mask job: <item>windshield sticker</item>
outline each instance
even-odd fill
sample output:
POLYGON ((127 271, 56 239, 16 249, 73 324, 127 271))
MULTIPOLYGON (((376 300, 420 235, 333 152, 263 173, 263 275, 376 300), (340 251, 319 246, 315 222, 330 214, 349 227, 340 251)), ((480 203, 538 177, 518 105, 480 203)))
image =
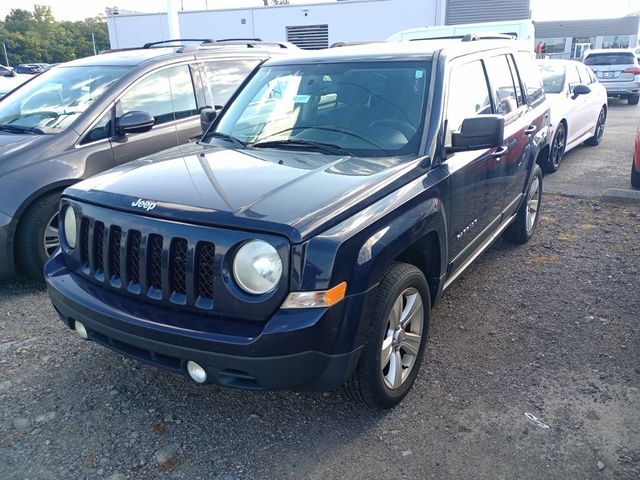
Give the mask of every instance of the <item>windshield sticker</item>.
POLYGON ((309 102, 311 96, 309 95, 300 95, 300 94, 294 96, 294 103, 300 103, 305 104, 309 102))
POLYGON ((416 79, 420 79, 424 77, 424 71, 422 70, 416 70, 415 73, 415 77, 416 79))

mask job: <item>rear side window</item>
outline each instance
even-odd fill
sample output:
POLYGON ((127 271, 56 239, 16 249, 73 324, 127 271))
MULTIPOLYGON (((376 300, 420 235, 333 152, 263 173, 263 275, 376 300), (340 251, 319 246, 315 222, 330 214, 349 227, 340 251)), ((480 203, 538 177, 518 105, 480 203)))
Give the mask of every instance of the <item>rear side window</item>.
POLYGON ((597 66, 636 64, 636 58, 632 52, 621 52, 619 53, 596 53, 590 54, 585 58, 584 63, 586 65, 597 66))
POLYGON ((213 61, 204 63, 209 95, 208 100, 212 106, 221 107, 225 105, 238 87, 258 64, 260 59, 247 59, 249 60, 219 61, 213 61))
POLYGON ((508 115, 516 110, 518 106, 515 84, 506 56, 501 55, 494 57, 488 58, 485 63, 489 79, 493 92, 496 103, 496 113, 502 115, 508 115))
POLYGON ((154 117, 156 125, 198 114, 197 110, 194 90, 190 72, 187 65, 181 65, 159 71, 148 76, 136 83, 120 100, 120 109, 122 114, 132 111, 144 111, 149 113, 154 117))
POLYGON ((488 87, 484 69, 482 63, 478 60, 467 64, 454 66, 450 74, 447 107, 447 127, 446 146, 451 146, 451 133, 459 130, 464 119, 477 115, 493 113, 490 93, 488 87))
POLYGON ((535 106, 544 100, 544 94, 542 78, 539 70, 535 62, 531 53, 527 52, 518 52, 517 57, 517 66, 520 73, 520 77, 524 85, 529 103, 535 106))

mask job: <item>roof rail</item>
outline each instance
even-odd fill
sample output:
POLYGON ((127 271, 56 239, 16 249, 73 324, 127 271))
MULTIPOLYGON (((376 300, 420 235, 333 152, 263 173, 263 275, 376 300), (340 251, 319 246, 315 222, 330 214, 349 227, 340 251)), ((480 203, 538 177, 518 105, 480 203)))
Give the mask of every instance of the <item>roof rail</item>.
POLYGON ((507 34, 495 33, 467 33, 469 34, 459 35, 441 36, 433 37, 429 37, 413 38, 408 41, 442 40, 460 40, 464 42, 483 40, 513 40, 517 38, 516 36, 507 34))
POLYGON ((262 42, 262 38, 244 38, 240 37, 238 38, 230 38, 216 39, 215 41, 216 43, 229 42, 262 42))
MULTIPOLYGON (((253 39, 251 38, 244 39, 240 38, 231 38, 227 39, 221 39, 214 42, 215 44, 234 45, 243 45, 248 48, 265 47, 271 46, 276 47, 283 49, 292 48, 296 48, 296 46, 288 42, 284 42, 264 41, 258 38, 253 39)), ((209 44, 204 46, 210 46, 209 44)))
POLYGON ((153 42, 145 43, 142 48, 144 49, 148 49, 158 45, 164 45, 169 43, 184 42, 198 42, 202 44, 209 44, 214 43, 212 39, 202 39, 186 38, 184 39, 172 39, 153 42))

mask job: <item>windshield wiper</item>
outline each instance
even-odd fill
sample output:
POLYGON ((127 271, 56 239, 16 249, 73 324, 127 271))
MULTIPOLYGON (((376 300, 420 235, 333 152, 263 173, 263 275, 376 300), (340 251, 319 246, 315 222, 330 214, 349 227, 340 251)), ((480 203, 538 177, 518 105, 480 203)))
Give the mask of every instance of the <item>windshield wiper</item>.
POLYGON ((289 147, 287 146, 306 148, 310 150, 320 150, 331 154, 342 155, 353 155, 348 150, 336 144, 297 139, 290 139, 286 140, 274 140, 250 143, 246 145, 249 148, 259 148, 282 147, 289 147))
POLYGON ((214 132, 209 133, 212 137, 231 142, 232 143, 238 147, 243 148, 248 145, 235 137, 229 134, 214 131, 214 132))
POLYGON ((29 133, 42 134, 46 134, 45 131, 37 127, 31 127, 16 125, 8 124, 0 124, 0 130, 16 133, 23 133, 25 132, 29 133))

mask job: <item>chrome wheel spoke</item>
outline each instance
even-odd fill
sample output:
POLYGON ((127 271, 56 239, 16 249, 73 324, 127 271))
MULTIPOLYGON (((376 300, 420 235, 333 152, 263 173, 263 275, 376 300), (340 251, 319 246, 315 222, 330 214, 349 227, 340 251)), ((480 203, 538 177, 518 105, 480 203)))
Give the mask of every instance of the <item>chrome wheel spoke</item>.
POLYGON ((422 303, 420 299, 419 295, 416 290, 415 293, 406 296, 406 302, 405 307, 402 312, 400 319, 400 328, 405 329, 412 323, 417 316, 422 314, 422 303))
POLYGON ((384 340, 382 344, 381 360, 381 364, 382 370, 388 365, 394 350, 393 347, 393 336, 387 336, 384 340))
POLYGON ((50 219, 45 230, 43 237, 43 244, 46 255, 49 256, 60 246, 59 232, 58 227, 58 213, 55 213, 50 219))
POLYGON ((403 296, 402 298, 402 294, 396 301, 393 306, 390 313, 390 325, 392 329, 397 329, 400 324, 400 320, 402 312, 403 296))
POLYGON ((421 335, 415 333, 407 332, 403 340, 399 346, 407 353, 411 355, 417 356, 420 348, 421 339, 421 335))
POLYGON ((386 378, 392 389, 393 388, 398 388, 402 384, 403 370, 402 361, 401 356, 399 351, 394 351, 390 359, 389 370, 386 376, 386 378))

